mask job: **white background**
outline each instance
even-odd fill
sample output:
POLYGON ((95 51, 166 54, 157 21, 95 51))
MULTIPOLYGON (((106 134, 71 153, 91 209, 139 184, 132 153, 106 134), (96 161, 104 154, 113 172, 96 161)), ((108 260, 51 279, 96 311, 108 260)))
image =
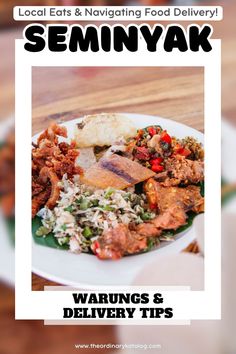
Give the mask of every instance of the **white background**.
MULTIPOLYGON (((201 51, 197 53, 190 52, 182 53, 175 51, 169 53, 163 52, 161 45, 155 53, 148 52, 144 44, 140 46, 138 53, 132 53, 125 50, 118 54, 113 51, 107 53, 101 52, 71 53, 67 52, 59 53, 53 53, 46 50, 39 53, 30 53, 24 50, 24 40, 16 40, 16 266, 15 270, 16 278, 16 319, 38 319, 57 320, 62 319, 62 307, 76 307, 70 291, 52 291, 36 292, 31 291, 31 247, 32 243, 31 224, 31 150, 32 124, 31 117, 32 113, 31 102, 31 66, 154 66, 205 66, 204 96, 205 102, 205 187, 206 191, 205 198, 206 205, 205 220, 205 291, 167 291, 163 292, 165 307, 174 307, 174 320, 207 319, 220 319, 221 289, 221 242, 220 238, 221 222, 221 163, 220 159, 221 153, 221 109, 220 102, 221 98, 220 77, 220 40, 211 40, 212 52, 206 53, 201 51)), ((123 293, 126 288, 122 288, 123 293)), ((143 288, 139 288, 140 293, 143 288)), ((129 287, 128 291, 132 291, 129 287)))

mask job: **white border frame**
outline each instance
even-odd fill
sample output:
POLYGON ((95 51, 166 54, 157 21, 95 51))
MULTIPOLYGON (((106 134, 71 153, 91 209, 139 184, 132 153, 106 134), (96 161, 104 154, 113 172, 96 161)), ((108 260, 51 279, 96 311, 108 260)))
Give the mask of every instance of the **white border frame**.
MULTIPOLYGON (((206 192, 205 197, 206 210, 205 215, 205 284, 204 291, 163 291, 164 303, 174 308, 174 320, 213 319, 220 319, 221 315, 221 177, 221 58, 221 42, 217 39, 211 40, 212 50, 209 54, 202 51, 195 53, 191 52, 181 53, 177 51, 170 53, 164 52, 161 48, 155 53, 151 53, 141 46, 138 53, 132 53, 125 50, 118 54, 113 51, 107 53, 101 52, 93 53, 89 52, 83 53, 52 53, 47 50, 37 53, 30 53, 24 50, 24 40, 16 40, 16 176, 16 250, 15 287, 16 291, 15 308, 15 319, 34 319, 57 320, 62 319, 62 307, 75 307, 71 294, 74 291, 41 291, 37 292, 31 290, 31 262, 32 250, 31 217, 31 143, 32 135, 31 70, 32 66, 131 66, 198 66, 205 67, 204 94, 205 106, 204 110, 205 118, 205 176, 206 180, 205 187, 206 192)), ((158 288, 154 288, 155 292, 158 292, 158 288)), ((152 288, 149 293, 154 293, 152 288)), ((126 288, 122 288, 123 293, 126 288)))

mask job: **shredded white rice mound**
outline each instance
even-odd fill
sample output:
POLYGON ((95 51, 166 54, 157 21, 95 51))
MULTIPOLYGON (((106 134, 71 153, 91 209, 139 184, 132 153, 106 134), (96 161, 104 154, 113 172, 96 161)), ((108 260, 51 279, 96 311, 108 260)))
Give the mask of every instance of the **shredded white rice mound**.
POLYGON ((145 220, 152 219, 156 215, 146 210, 146 198, 144 194, 139 195, 134 193, 134 189, 120 190, 116 190, 109 188, 105 190, 95 190, 85 185, 81 184, 77 181, 72 182, 67 179, 65 175, 61 183, 62 190, 56 207, 52 211, 45 207, 39 211, 38 216, 41 217, 43 226, 37 231, 40 237, 52 232, 57 239, 60 245, 66 244, 72 252, 76 253, 89 251, 91 242, 99 236, 102 232, 115 227, 120 223, 124 224, 135 223, 141 223, 145 220))

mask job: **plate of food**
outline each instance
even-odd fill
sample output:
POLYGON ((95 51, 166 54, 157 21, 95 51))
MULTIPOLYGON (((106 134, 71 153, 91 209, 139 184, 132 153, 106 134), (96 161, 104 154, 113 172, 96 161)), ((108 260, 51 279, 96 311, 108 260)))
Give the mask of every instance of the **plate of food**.
POLYGON ((194 218, 204 211, 204 136, 201 132, 172 120, 154 116, 134 114, 102 113, 72 120, 59 125, 54 122, 43 132, 32 138, 32 224, 33 246, 32 269, 36 274, 65 285, 95 289, 102 287, 130 285, 144 265, 162 255, 181 252, 195 237, 194 226, 194 218))

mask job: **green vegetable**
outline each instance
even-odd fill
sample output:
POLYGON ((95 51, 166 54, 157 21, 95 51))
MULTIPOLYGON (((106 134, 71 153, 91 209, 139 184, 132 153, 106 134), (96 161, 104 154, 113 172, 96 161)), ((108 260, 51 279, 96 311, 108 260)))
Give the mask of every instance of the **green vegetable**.
POLYGON ((36 236, 40 237, 43 236, 44 236, 50 233, 50 229, 48 229, 48 228, 44 226, 40 226, 36 232, 36 236))
POLYGON ((131 193, 129 192, 124 195, 124 199, 127 201, 131 201, 131 193))
POLYGON ((167 151, 169 150, 170 146, 170 144, 166 142, 162 141, 161 144, 162 150, 167 151))
POLYGON ((64 223, 61 227, 62 230, 65 231, 67 230, 67 225, 65 224, 64 223))
POLYGON ((85 210, 89 208, 90 206, 90 202, 87 200, 83 200, 83 201, 80 205, 80 210, 85 210))
POLYGON ((109 199, 111 195, 115 192, 115 190, 111 188, 109 188, 106 192, 104 196, 105 199, 109 199))
POLYGON ((159 242, 158 238, 149 237, 147 240, 147 247, 145 251, 145 252, 149 252, 150 251, 154 248, 158 246, 160 244, 160 240, 159 242))
POLYGON ((84 191, 84 196, 86 196, 86 197, 90 196, 90 192, 86 191, 85 193, 84 191))
POLYGON ((106 205, 101 208, 105 211, 114 211, 115 209, 115 208, 109 205, 106 205))
POLYGON ((72 206, 69 206, 65 208, 64 207, 64 211, 68 211, 68 212, 72 213, 74 209, 75 208, 71 205, 72 206))
POLYGON ((140 216, 142 220, 150 220, 154 217, 153 213, 147 212, 145 212, 140 215, 140 216))
POLYGON ((91 206, 95 207, 99 206, 99 200, 97 199, 91 201, 91 206))
POLYGON ((83 199, 82 195, 80 198, 79 196, 78 200, 77 198, 75 202, 76 202, 76 204, 80 205, 82 203, 83 199))
POLYGON ((89 238, 93 236, 93 233, 91 229, 89 228, 91 227, 86 226, 83 231, 82 233, 84 237, 89 238))
POLYGON ((90 201, 88 199, 84 198, 80 198, 79 200, 78 198, 76 202, 79 206, 80 210, 84 210, 88 209, 91 205, 90 201))
POLYGON ((204 197, 205 191, 204 185, 204 181, 200 181, 202 182, 199 182, 200 188, 200 193, 202 197, 204 197))
POLYGON ((61 245, 68 244, 70 239, 70 237, 68 236, 64 236, 66 237, 58 238, 58 243, 61 245))

